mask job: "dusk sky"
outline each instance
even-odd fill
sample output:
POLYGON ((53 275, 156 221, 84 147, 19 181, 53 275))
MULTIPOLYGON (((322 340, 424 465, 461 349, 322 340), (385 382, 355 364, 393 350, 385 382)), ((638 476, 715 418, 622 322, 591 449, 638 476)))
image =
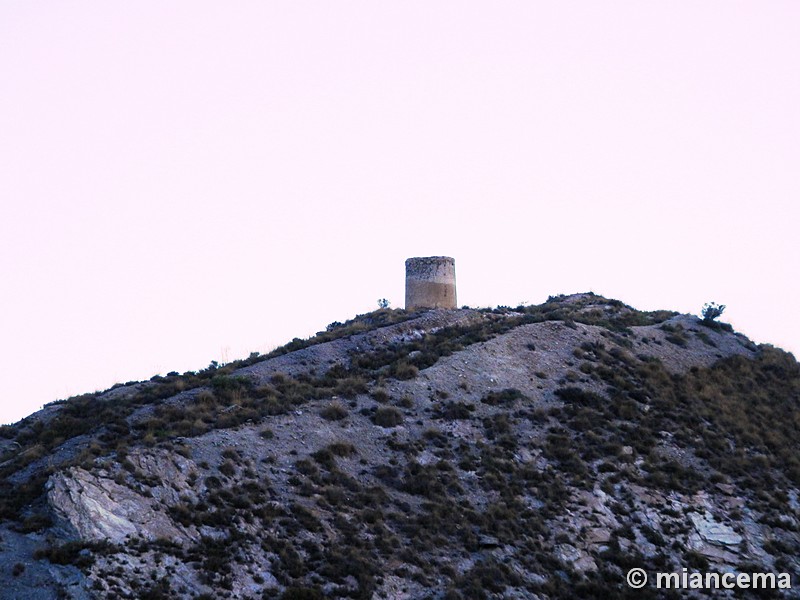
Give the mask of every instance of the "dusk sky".
POLYGON ((640 308, 698 313, 707 300, 727 304, 723 319, 757 342, 800 351, 800 318, 797 314, 800 195, 800 2, 780 2, 304 2, 58 2, 7 0, 0 2, 0 337, 0 423, 15 421, 56 399, 173 371, 183 372, 265 351, 375 308, 381 296, 402 308, 405 257, 448 254, 456 260, 459 305, 488 306, 543 302, 551 294, 593 291, 640 308))

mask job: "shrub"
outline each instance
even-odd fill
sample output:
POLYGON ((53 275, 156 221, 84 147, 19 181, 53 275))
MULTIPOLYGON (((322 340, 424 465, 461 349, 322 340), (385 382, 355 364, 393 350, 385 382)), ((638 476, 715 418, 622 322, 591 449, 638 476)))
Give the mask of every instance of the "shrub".
POLYGON ((687 347, 687 339, 683 335, 673 334, 669 334, 664 337, 668 342, 672 343, 681 347, 687 347))
POLYGON ((708 559, 703 555, 695 551, 689 551, 685 553, 683 561, 689 568, 703 571, 708 570, 709 566, 708 559))
POLYGON ((402 412, 393 407, 382 407, 377 409, 372 418, 372 421, 377 425, 384 427, 393 427, 402 423, 403 419, 402 412))
POLYGON ((456 402, 450 401, 439 404, 434 411, 434 417, 439 419, 452 420, 463 420, 471 418, 471 414, 475 409, 475 405, 462 402, 456 402))
POLYGON ((709 322, 713 321, 721 316, 726 307, 725 305, 721 305, 714 302, 709 302, 704 305, 701 313, 704 321, 709 322))
POLYGON ((408 363, 404 361, 401 361, 396 365, 394 375, 397 379, 404 380, 412 379, 417 376, 418 372, 419 372, 417 367, 408 363))
POLYGON ((328 450, 334 455, 344 457, 351 456, 356 453, 356 450, 352 443, 346 442, 334 442, 328 446, 328 450))
POLYGON ((224 449, 221 453, 222 457, 233 460, 239 460, 240 458, 239 452, 235 449, 229 447, 224 449))
POLYGON ((49 546, 43 549, 36 550, 33 557, 38 560, 43 558, 54 564, 61 565, 73 565, 79 568, 85 568, 92 565, 94 561, 94 557, 91 550, 98 551, 103 551, 109 547, 108 543, 102 542, 91 544, 75 541, 71 541, 58 546, 49 546), (83 552, 88 549, 91 552, 83 552))
POLYGON ((372 391, 371 396, 375 401, 385 405, 389 400, 389 394, 383 388, 377 388, 372 391))
POLYGON ((397 405, 403 408, 413 408, 414 404, 413 400, 410 396, 406 395, 405 394, 397 403, 397 405))
POLYGON ((332 421, 340 420, 346 418, 348 414, 347 410, 340 402, 332 402, 320 411, 320 416, 327 420, 332 421))
POLYGON ((508 388, 498 392, 493 391, 488 393, 485 397, 481 399, 481 402, 492 406, 513 404, 517 399, 523 399, 526 397, 517 388, 508 388))
POLYGON ((335 391, 336 394, 349 399, 355 398, 359 394, 367 393, 368 389, 366 383, 363 379, 356 377, 348 377, 348 378, 341 380, 336 384, 335 391))
POLYGON ((35 514, 24 518, 20 524, 11 527, 16 531, 22 533, 31 533, 40 531, 52 525, 52 519, 47 515, 39 514, 35 514))

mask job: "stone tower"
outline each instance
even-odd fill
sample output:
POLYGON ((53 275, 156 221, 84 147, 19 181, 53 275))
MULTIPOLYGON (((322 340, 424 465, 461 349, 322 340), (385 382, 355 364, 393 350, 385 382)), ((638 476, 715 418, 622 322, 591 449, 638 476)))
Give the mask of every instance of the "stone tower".
POLYGON ((453 309, 457 308, 456 297, 455 263, 453 258, 440 256, 434 257, 420 257, 410 258, 405 261, 406 271, 406 287, 405 306, 407 310, 422 308, 440 308, 453 309))

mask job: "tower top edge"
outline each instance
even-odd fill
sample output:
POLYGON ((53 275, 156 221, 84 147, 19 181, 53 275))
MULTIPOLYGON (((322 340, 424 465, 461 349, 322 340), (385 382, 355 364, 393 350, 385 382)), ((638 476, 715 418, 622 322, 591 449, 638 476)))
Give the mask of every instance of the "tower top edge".
POLYGON ((438 263, 455 263, 454 258, 446 256, 431 256, 427 257, 413 257, 406 259, 405 263, 408 265, 414 263, 421 263, 425 262, 438 263))

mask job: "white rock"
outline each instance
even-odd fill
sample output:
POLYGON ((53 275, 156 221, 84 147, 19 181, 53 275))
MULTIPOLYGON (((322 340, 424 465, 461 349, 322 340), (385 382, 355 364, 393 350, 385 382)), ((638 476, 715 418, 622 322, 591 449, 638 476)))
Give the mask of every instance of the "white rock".
POLYGON ((160 508, 164 508, 155 498, 147 497, 130 488, 75 467, 51 476, 47 500, 57 514, 72 525, 84 540, 107 540, 113 543, 124 543, 126 536, 137 536, 147 539, 165 538, 177 541, 193 539, 184 529, 177 526, 160 508))
POLYGON ((742 537, 730 527, 722 523, 717 522, 709 515, 702 515, 695 513, 691 513, 690 518, 699 536, 708 543, 726 546, 735 546, 741 543, 742 537))

